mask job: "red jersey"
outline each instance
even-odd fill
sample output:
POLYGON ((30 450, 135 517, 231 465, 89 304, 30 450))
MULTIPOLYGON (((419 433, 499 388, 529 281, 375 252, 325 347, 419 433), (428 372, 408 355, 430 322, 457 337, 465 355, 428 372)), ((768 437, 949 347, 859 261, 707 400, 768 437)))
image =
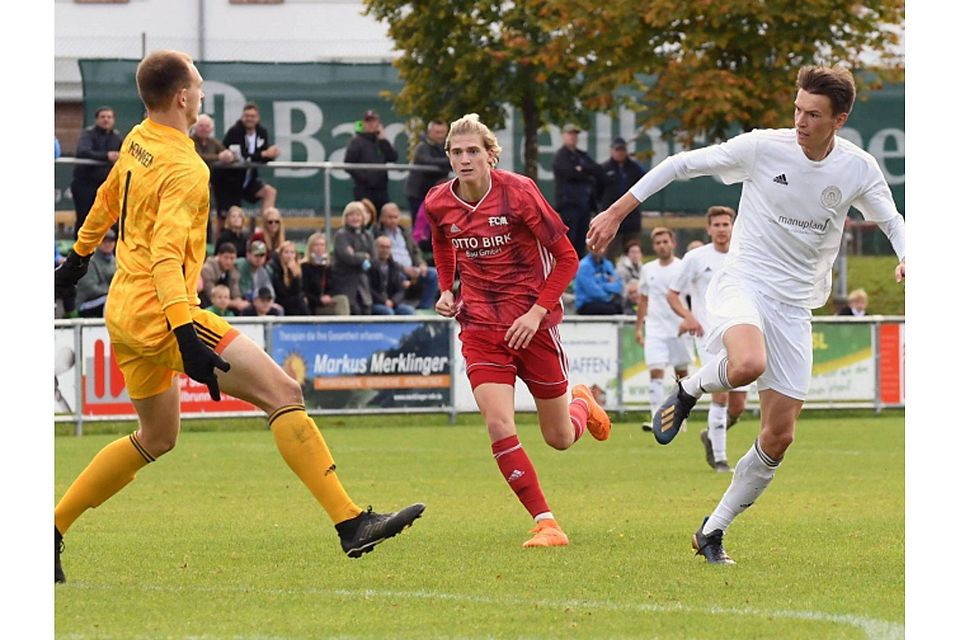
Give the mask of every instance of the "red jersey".
POLYGON ((459 268, 461 285, 456 316, 462 327, 476 325, 488 328, 507 328, 536 303, 549 310, 540 327, 554 326, 562 320, 561 294, 576 272, 576 254, 566 237, 567 227, 530 178, 502 170, 492 170, 489 190, 477 203, 467 203, 454 192, 456 178, 433 187, 424 200, 424 210, 432 229, 435 259, 441 290, 452 290, 455 272, 459 268), (567 264, 555 274, 550 286, 544 287, 559 258, 569 263, 572 254, 572 272, 567 264))

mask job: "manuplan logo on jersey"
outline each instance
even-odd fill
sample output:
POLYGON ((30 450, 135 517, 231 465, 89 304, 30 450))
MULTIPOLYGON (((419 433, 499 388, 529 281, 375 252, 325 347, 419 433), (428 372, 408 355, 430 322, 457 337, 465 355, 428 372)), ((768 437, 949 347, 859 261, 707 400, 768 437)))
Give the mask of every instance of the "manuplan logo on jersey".
POLYGON ((789 217, 780 215, 777 220, 781 225, 791 227, 802 232, 814 231, 815 232, 825 232, 827 224, 826 220, 819 222, 815 221, 789 217))

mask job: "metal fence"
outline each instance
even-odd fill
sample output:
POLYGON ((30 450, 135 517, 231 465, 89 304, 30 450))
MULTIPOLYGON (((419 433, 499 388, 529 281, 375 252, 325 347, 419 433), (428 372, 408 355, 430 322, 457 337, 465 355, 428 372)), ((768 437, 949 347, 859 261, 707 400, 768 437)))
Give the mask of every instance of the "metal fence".
MULTIPOLYGON (((459 346, 456 321, 435 316, 398 317, 275 317, 230 319, 233 324, 261 346, 282 367, 300 382, 308 411, 314 415, 336 414, 447 413, 452 422, 458 413, 476 411, 459 346)), ((904 406, 904 317, 871 316, 863 318, 838 317, 814 318, 813 337, 814 359, 811 389, 806 409, 866 408, 876 410, 904 406)), ((76 423, 76 434, 82 434, 84 422, 135 418, 133 408, 126 396, 121 374, 112 359, 109 337, 102 319, 55 320, 55 421, 76 423)), ((646 410, 649 378, 641 347, 634 342, 634 316, 593 317, 567 316, 560 328, 569 364, 571 382, 598 386, 605 393, 607 410, 621 415, 630 410, 646 410)), ((227 396, 220 404, 209 399, 204 386, 180 376, 183 418, 263 416, 257 408, 227 396)), ((534 401, 523 384, 517 384, 516 403, 518 411, 535 411, 534 401)), ((748 401, 755 409, 758 398, 755 384, 748 394, 748 401)))

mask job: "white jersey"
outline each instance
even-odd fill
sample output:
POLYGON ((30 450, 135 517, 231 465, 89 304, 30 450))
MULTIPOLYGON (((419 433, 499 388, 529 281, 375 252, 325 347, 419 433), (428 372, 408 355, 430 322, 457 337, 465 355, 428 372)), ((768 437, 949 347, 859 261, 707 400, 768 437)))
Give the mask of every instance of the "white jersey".
POLYGON ((739 135, 724 143, 676 154, 655 167, 631 188, 631 193, 642 202, 674 180, 707 175, 719 176, 725 184, 743 183, 729 254, 723 268, 767 296, 788 304, 810 309, 822 306, 830 298, 832 266, 839 251, 845 219, 851 206, 857 208, 867 220, 877 223, 890 240, 898 257, 902 259, 905 245, 904 223, 876 160, 869 154, 843 138, 835 137, 832 151, 821 161, 809 160, 797 142, 795 129, 764 129, 739 135))
POLYGON ((681 269, 676 273, 671 282, 669 288, 678 292, 687 291, 691 298, 691 312, 702 325, 706 317, 705 296, 707 288, 714 275, 721 269, 728 255, 717 250, 712 242, 687 252, 684 256, 681 269))
POLYGON ((683 260, 675 257, 668 266, 662 266, 658 259, 644 264, 641 273, 639 292, 648 297, 647 312, 645 318, 645 332, 647 336, 677 337, 681 318, 672 310, 667 299, 668 290, 672 281, 683 265, 683 260))

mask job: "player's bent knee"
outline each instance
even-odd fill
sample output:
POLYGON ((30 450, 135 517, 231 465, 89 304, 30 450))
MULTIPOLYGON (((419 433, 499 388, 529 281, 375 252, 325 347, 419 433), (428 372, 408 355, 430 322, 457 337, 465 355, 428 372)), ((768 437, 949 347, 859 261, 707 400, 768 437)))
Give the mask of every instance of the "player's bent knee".
POLYGON ((737 387, 749 384, 753 382, 763 374, 766 368, 766 361, 765 357, 751 354, 752 355, 741 356, 735 359, 732 356, 728 361, 728 367, 727 376, 731 386, 737 387))
POLYGON ((548 432, 544 434, 544 441, 551 447, 558 450, 565 450, 571 447, 574 442, 574 434, 568 430, 567 432, 548 432))
POLYGON ((516 433, 516 427, 512 420, 497 416, 486 416, 485 420, 490 438, 494 441, 507 437, 516 433))
POLYGON ((140 430, 137 435, 138 439, 143 446, 154 458, 158 458, 163 455, 173 450, 177 443, 178 437, 178 433, 147 436, 140 430))

